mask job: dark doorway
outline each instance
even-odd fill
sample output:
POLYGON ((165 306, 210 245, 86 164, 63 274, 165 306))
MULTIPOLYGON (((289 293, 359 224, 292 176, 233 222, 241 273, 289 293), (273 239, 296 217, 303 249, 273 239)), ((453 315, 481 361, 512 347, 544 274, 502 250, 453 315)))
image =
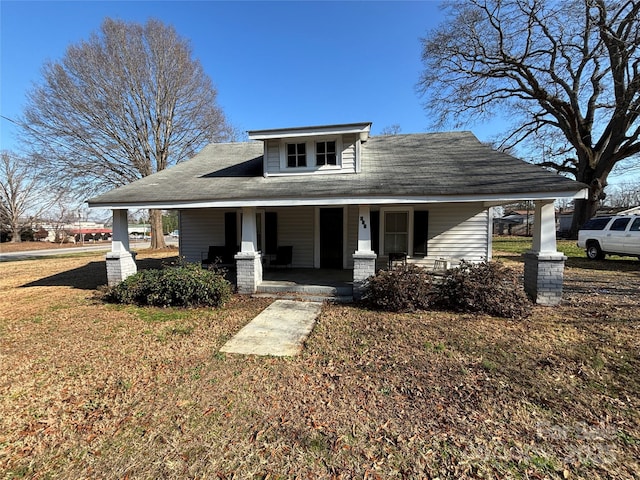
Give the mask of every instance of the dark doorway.
POLYGON ((277 250, 277 212, 265 212, 265 254, 270 255, 275 255, 277 250))
POLYGON ((331 269, 343 269, 343 208, 320 208, 320 267, 331 269))
POLYGON ((225 212, 225 247, 231 251, 238 252, 239 248, 238 238, 237 231, 237 217, 236 212, 225 212))

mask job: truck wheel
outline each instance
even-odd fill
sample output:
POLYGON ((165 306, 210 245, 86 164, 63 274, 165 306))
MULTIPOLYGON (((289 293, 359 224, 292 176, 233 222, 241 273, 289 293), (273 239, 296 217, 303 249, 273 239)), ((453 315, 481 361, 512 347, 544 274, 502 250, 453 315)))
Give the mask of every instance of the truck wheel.
POLYGON ((602 251, 598 243, 596 242, 592 242, 587 245, 586 254, 589 259, 594 260, 600 260, 604 259, 605 255, 602 251))

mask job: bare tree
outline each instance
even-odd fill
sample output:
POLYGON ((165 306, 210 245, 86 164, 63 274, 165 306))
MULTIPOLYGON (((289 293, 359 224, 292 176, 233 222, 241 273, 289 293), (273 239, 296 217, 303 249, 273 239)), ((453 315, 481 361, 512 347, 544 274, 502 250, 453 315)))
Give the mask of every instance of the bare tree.
POLYGON ((439 126, 452 121, 456 126, 473 121, 485 121, 498 113, 513 120, 513 128, 501 140, 506 148, 528 141, 539 150, 542 143, 541 164, 571 175, 590 187, 590 199, 576 202, 572 233, 594 213, 603 196, 608 176, 616 164, 626 159, 636 159, 640 149, 640 55, 640 2, 636 0, 469 0, 448 4, 448 21, 423 39, 423 63, 425 68, 418 87, 426 99, 426 107, 434 113, 439 126))
POLYGON ((386 126, 380 131, 380 135, 397 135, 401 133, 401 126, 398 124, 394 124, 386 126))
POLYGON ((607 196, 607 204, 612 207, 617 208, 622 208, 626 209, 634 207, 640 206, 640 180, 634 181, 636 182, 630 181, 622 182, 613 186, 612 191, 607 196))
POLYGON ((76 241, 71 234, 71 230, 70 225, 77 225, 80 230, 80 213, 82 206, 77 200, 67 193, 64 193, 59 196, 43 214, 43 219, 48 225, 53 232, 54 241, 62 244, 71 240, 76 241))
POLYGON ((26 159, 8 151, 1 151, 0 156, 0 224, 9 230, 12 242, 21 242, 21 232, 25 226, 31 226, 31 220, 49 207, 56 200, 55 192, 47 185, 46 178, 31 165, 26 159))
MULTIPOLYGON (((189 43, 172 28, 154 19, 143 25, 106 18, 100 30, 87 40, 69 47, 60 62, 48 62, 43 69, 43 81, 30 92, 22 123, 34 147, 46 160, 43 165, 52 177, 78 191, 96 193, 125 184, 164 169, 191 156, 209 142, 228 140, 234 133, 216 102, 217 92, 199 61, 193 58, 189 43)), ((160 211, 152 210, 150 214, 152 233, 152 249, 165 247, 160 211)))

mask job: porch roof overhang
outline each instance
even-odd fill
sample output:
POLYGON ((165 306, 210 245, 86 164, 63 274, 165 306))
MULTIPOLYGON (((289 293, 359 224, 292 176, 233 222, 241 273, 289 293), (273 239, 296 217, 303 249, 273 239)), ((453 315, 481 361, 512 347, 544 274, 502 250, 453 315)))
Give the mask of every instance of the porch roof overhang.
POLYGON ((240 200, 226 199, 203 201, 189 201, 155 202, 105 203, 91 202, 89 206, 94 207, 113 209, 159 209, 163 210, 201 208, 281 207, 341 205, 385 205, 455 203, 482 202, 488 207, 526 200, 539 201, 553 201, 559 199, 586 199, 588 194, 587 188, 576 192, 546 192, 524 195, 517 194, 511 195, 450 195, 415 197, 387 197, 383 198, 372 196, 367 197, 315 198, 283 198, 279 199, 251 198, 240 200))

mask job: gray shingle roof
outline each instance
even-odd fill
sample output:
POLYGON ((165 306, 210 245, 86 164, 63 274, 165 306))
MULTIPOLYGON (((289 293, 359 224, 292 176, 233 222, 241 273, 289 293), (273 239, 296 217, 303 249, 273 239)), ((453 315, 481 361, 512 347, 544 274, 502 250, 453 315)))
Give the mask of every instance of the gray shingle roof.
POLYGON ((470 132, 415 134, 371 137, 361 148, 361 173, 322 175, 276 176, 262 177, 263 142, 210 144, 190 160, 89 200, 91 206, 131 206, 231 202, 247 200, 268 202, 302 198, 349 198, 446 197, 450 198, 476 196, 481 199, 495 198, 500 196, 526 198, 533 194, 562 193, 569 195, 584 189, 584 185, 494 150, 478 141, 470 132))

